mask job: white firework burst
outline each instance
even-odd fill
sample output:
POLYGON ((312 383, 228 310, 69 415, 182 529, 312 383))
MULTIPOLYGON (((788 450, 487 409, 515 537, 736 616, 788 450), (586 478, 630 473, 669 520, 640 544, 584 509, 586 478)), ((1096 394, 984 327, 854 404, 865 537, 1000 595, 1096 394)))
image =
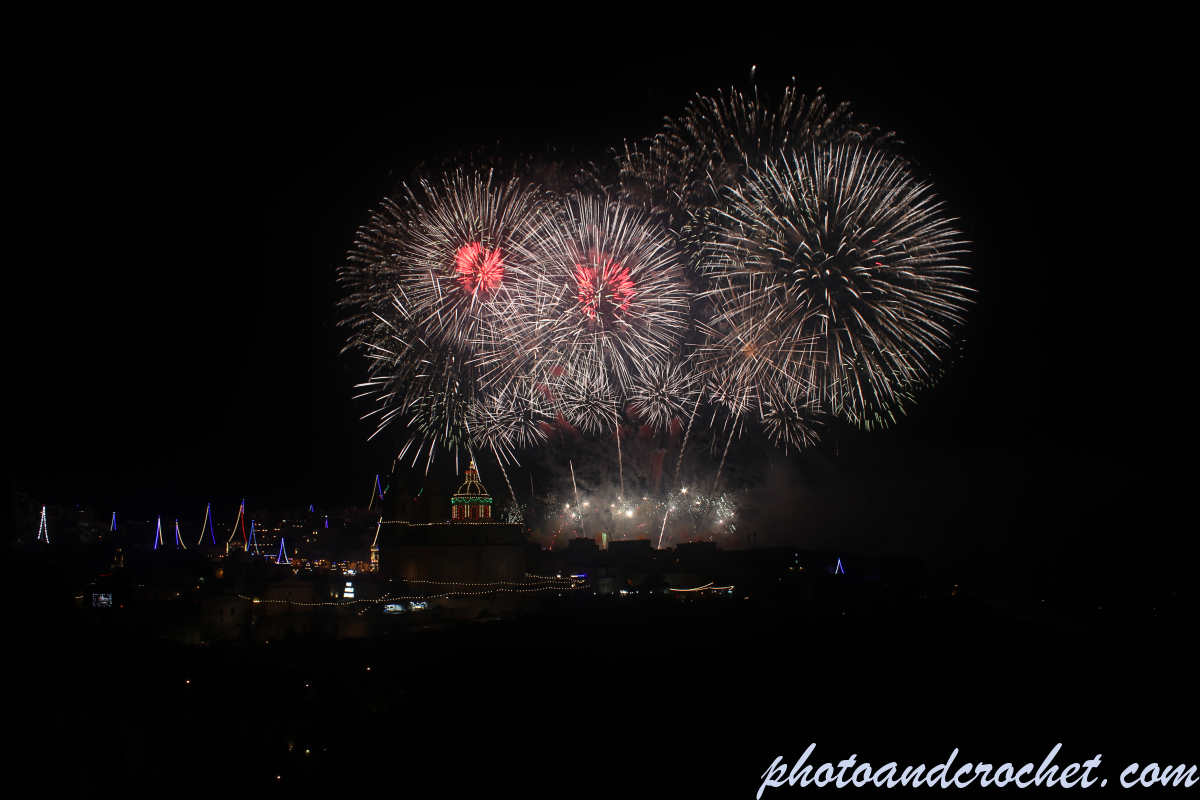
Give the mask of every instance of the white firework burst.
POLYGON ((968 291, 960 282, 968 271, 960 260, 966 248, 926 185, 917 181, 903 162, 879 151, 854 145, 816 146, 800 156, 774 160, 748 177, 744 187, 732 191, 728 210, 718 217, 719 239, 707 248, 703 264, 713 286, 708 292, 717 307, 707 351, 719 355, 748 340, 767 364, 756 376, 771 375, 779 398, 787 397, 795 405, 816 404, 865 428, 893 420, 911 386, 930 377, 931 369, 962 319, 968 291))
POLYGON ((574 195, 567 197, 553 223, 540 227, 538 276, 526 285, 520 309, 509 318, 505 338, 529 374, 550 375, 556 368, 586 374, 603 373, 605 382, 622 392, 629 385, 634 365, 667 361, 677 349, 688 323, 689 305, 677 252, 670 237, 628 206, 597 197, 574 195))

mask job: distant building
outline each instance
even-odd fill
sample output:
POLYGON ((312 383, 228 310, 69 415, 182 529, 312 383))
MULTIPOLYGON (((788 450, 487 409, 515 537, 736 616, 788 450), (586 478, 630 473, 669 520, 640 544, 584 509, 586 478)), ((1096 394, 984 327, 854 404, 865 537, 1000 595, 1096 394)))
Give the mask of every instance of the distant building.
POLYGON ((250 625, 252 618, 250 601, 238 596, 216 596, 201 600, 201 632, 204 639, 208 641, 216 640, 228 635, 237 628, 250 625))
POLYGON ((635 539, 633 540, 613 540, 609 542, 608 551, 615 559, 648 559, 653 556, 654 549, 650 539, 635 539))
POLYGON ((293 603, 297 605, 302 609, 306 609, 315 602, 315 597, 312 580, 302 580, 294 576, 287 576, 283 580, 268 582, 262 600, 267 601, 262 613, 273 615, 294 613, 293 603))
POLYGON ((398 465, 396 471, 392 473, 391 490, 383 504, 385 521, 417 523, 434 523, 445 522, 448 518, 445 508, 445 503, 437 479, 427 476, 422 479, 421 487, 414 497, 405 488, 402 467, 398 465))
POLYGON ((599 557, 600 549, 595 539, 584 537, 575 537, 568 540, 568 545, 566 549, 566 558, 570 561, 574 563, 594 560, 599 557))
POLYGON ((378 571, 381 576, 446 585, 498 583, 517 583, 524 580, 526 541, 522 525, 496 522, 491 517, 492 498, 479 481, 473 461, 466 471, 463 485, 451 499, 452 517, 448 522, 437 519, 441 498, 435 481, 426 480, 415 502, 408 504, 401 493, 380 524, 378 540, 378 571))
POLYGON ((448 518, 444 499, 437 478, 425 477, 422 481, 422 486, 413 502, 414 510, 413 522, 422 523, 438 523, 445 522, 448 518))

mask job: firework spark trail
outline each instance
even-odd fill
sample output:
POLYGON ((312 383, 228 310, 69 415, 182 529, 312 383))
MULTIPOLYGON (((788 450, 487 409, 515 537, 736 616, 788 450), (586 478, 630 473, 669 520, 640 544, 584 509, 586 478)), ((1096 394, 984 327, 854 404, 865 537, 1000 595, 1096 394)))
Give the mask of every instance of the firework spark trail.
POLYGON ((518 500, 515 496, 515 492, 510 481, 503 463, 493 446, 493 453, 496 458, 509 489, 513 502, 514 508, 519 508, 518 500))
POLYGON ((396 253, 397 245, 409 235, 414 222, 411 208, 396 199, 388 199, 371 215, 369 224, 359 229, 355 248, 349 255, 347 264, 339 270, 339 283, 346 293, 338 305, 345 314, 338 324, 350 331, 345 349, 365 348, 390 337, 392 325, 380 312, 388 312, 393 302, 392 292, 399 286, 402 269, 396 253))
POLYGON ((680 471, 683 457, 691 431, 691 427, 700 403, 702 393, 698 393, 691 414, 689 415, 688 424, 677 461, 676 475, 679 479, 682 488, 683 477, 680 471))
POLYGON ((727 441, 712 487, 711 493, 715 495, 721 472, 723 469, 725 462, 735 431, 734 426, 731 426, 730 435, 727 441))
POLYGON ((621 426, 618 425, 616 435, 618 454, 619 478, 620 476, 621 497, 623 498, 625 493, 623 471, 623 463, 621 447, 621 426))

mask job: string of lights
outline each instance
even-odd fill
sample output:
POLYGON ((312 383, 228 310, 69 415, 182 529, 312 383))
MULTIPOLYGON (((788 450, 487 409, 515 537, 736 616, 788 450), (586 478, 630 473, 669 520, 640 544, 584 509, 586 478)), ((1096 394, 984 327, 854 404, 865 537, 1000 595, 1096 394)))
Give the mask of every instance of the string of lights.
POLYGON ((420 527, 443 526, 449 525, 458 526, 468 525, 487 526, 496 524, 494 520, 474 521, 462 519, 444 522, 422 523, 414 523, 404 520, 382 520, 380 524, 394 524, 407 525, 413 527, 420 527))
POLYGON ((734 588, 732 585, 726 586, 713 586, 711 581, 710 583, 703 586, 690 589, 672 589, 671 592, 676 593, 694 592, 715 591, 728 591, 734 588))
MULTIPOLYGON (((482 582, 478 583, 434 581, 410 579, 405 579, 407 583, 418 583, 440 585, 471 586, 512 585, 525 585, 527 582, 508 582, 504 581, 494 582, 482 582)), ((552 577, 543 578, 538 576, 532 576, 527 574, 527 577, 531 577, 544 582, 554 582, 559 581, 571 583, 582 583, 582 581, 576 581, 570 578, 552 577)))
POLYGON ((525 573, 527 577, 542 580, 548 581, 565 580, 571 580, 568 578, 562 578, 562 575, 556 576, 542 576, 534 575, 530 573, 525 573))
POLYGON ((532 593, 548 591, 572 591, 587 588, 580 582, 573 582, 563 586, 544 586, 526 589, 496 589, 488 591, 468 592, 447 592, 430 595, 389 595, 376 599, 357 599, 345 602, 330 601, 315 603, 308 603, 286 600, 266 600, 239 595, 237 597, 256 604, 287 604, 306 607, 336 607, 349 606, 358 603, 381 603, 399 601, 423 601, 434 599, 467 596, 477 596, 504 593, 532 593))

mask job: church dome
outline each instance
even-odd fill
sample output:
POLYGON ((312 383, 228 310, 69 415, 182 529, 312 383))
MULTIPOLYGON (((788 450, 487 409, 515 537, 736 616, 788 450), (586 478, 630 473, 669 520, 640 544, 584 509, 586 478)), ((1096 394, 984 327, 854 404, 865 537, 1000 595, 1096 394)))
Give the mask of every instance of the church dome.
POLYGON ((480 482, 475 464, 473 459, 465 472, 464 483, 451 499, 452 513, 452 520, 491 520, 492 516, 491 511, 492 498, 480 482))

